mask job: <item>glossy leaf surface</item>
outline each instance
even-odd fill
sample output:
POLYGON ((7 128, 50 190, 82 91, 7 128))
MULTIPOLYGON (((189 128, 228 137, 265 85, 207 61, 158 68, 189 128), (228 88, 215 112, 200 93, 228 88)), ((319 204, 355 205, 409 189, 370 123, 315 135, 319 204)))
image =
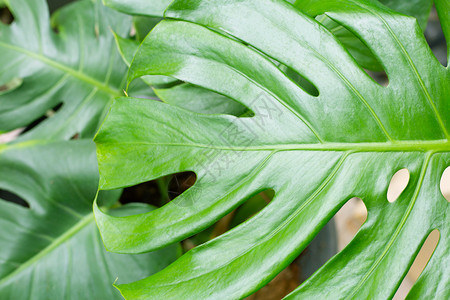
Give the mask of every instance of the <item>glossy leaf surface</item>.
MULTIPOLYGON (((32 142, 0 146, 0 189, 12 192, 24 199, 30 207, 26 207, 0 199, 0 299, 121 299, 120 293, 111 285, 118 276, 120 281, 125 282, 139 279, 161 270, 177 257, 177 249, 173 246, 160 251, 136 256, 107 253, 104 248, 94 220, 92 204, 97 188, 97 175, 94 145, 88 141, 66 142, 32 142)), ((151 211, 150 206, 139 206, 135 205, 112 210, 113 214, 140 213, 151 211)), ((100 199, 106 207, 117 201, 120 191, 100 192, 100 199)))
POLYGON ((167 7, 173 0, 103 0, 106 6, 108 6, 117 10, 128 14, 139 15, 153 16, 160 17, 162 16, 164 11, 167 7))
MULTIPOLYGON (((317 20, 328 28, 339 40, 359 63, 366 69, 374 71, 383 71, 383 67, 374 55, 361 40, 350 31, 340 24, 333 21, 325 16, 317 16, 317 20)), ((147 22, 154 22, 154 16, 162 17, 165 9, 172 2, 164 0, 133 0, 129 1, 117 0, 106 0, 105 4, 110 7, 131 15, 142 15, 148 17, 135 17, 141 22, 135 22, 136 32, 136 38, 140 41, 141 34, 139 34, 140 24, 147 22)), ((415 17, 424 31, 426 27, 432 4, 432 0, 380 0, 380 2, 398 12, 415 17)), ((284 0, 301 9, 306 1, 302 0, 284 0)))
POLYGON ((111 29, 122 34, 129 32, 132 18, 104 7, 100 1, 78 1, 55 12, 50 20, 46 0, 29 1, 25 0, 5 1, 15 18, 11 25, 0 24, 0 86, 14 80, 19 81, 19 85, 13 89, 0 93, 0 131, 8 131, 28 125, 46 114, 50 117, 18 140, 31 139, 68 139, 77 134, 80 138, 93 136, 112 98, 121 95, 127 69, 116 48, 111 29))
MULTIPOLYGON (((172 18, 157 25, 139 48, 129 72, 129 82, 144 75, 166 75, 208 89, 237 101, 256 114, 248 118, 194 113, 172 105, 129 98, 117 99, 96 138, 101 189, 112 189, 136 184, 175 172, 192 171, 198 176, 195 185, 165 206, 149 213, 124 217, 109 216, 96 206, 94 210, 106 247, 113 252, 139 253, 160 248, 188 237, 204 229, 260 191, 274 189, 274 199, 255 216, 224 234, 188 252, 164 270, 144 280, 118 286, 126 299, 239 299, 260 288, 295 259, 340 207, 353 197, 362 198, 368 210, 368 218, 351 243, 288 297, 302 299, 385 299, 393 296, 425 239, 433 229, 439 229, 441 239, 430 261, 409 295, 411 299, 450 298, 449 239, 450 204, 442 195, 438 185, 444 169, 450 165, 450 73, 432 54, 415 19, 398 14, 374 1, 337 0, 305 1, 301 12, 285 2, 274 0, 238 0, 222 1, 180 0, 172 3, 165 16, 172 18), (311 17, 324 14, 356 33, 379 59, 389 78, 389 87, 380 86, 366 74, 331 32, 311 17), (390 203, 386 196, 391 177, 402 168, 409 169, 410 182, 396 202, 390 203), (319 90, 317 96, 307 93, 278 67, 281 63, 308 79, 319 90)), ((449 14, 448 1, 436 1, 440 16, 449 14)), ((446 36, 450 30, 447 22, 443 22, 446 36)))

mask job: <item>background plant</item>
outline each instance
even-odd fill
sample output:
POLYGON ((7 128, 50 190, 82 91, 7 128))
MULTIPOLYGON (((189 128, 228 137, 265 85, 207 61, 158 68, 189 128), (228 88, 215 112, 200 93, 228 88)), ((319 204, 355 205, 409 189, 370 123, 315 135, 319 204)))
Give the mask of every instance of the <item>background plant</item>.
MULTIPOLYGON (((108 253, 104 250, 92 213, 92 202, 97 192, 98 174, 94 145, 91 140, 112 99, 121 94, 127 69, 116 47, 110 28, 125 35, 131 28, 131 18, 106 8, 98 1, 79 1, 56 12, 50 20, 45 0, 31 1, 3 1, 13 14, 15 20, 10 24, 0 23, 0 130, 5 132, 26 127, 25 131, 14 141, 6 145, 0 145, 0 192, 3 197, 16 202, 0 199, 0 299, 56 299, 71 298, 120 299, 120 294, 110 285, 116 277, 138 279, 158 271, 178 257, 179 248, 175 245, 161 251, 135 257, 108 253), (66 141, 72 138, 78 141, 66 141)), ((142 204, 135 204, 113 209, 110 213, 122 215, 150 211, 152 207, 142 204)), ((121 190, 98 194, 105 208, 116 206, 121 190)), ((155 94, 144 84, 138 83, 131 93, 148 97, 155 94)))

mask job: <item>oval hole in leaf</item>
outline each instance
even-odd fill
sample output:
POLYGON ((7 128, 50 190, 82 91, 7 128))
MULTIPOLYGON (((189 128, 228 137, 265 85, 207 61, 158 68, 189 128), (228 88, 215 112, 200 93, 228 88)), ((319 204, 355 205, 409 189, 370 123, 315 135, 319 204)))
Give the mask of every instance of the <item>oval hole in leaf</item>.
MULTIPOLYGON (((175 199, 184 192, 193 186, 196 181, 196 173, 189 171, 187 172, 181 172, 169 175, 153 180, 141 183, 124 189, 118 201, 123 205, 134 203, 143 203, 151 205, 158 208, 175 199)), ((183 203, 180 203, 180 208, 183 208, 183 203)), ((191 199, 183 199, 188 201, 191 199)))
POLYGON ((14 17, 11 12, 7 7, 0 7, 0 19, 1 23, 6 24, 4 25, 9 25, 14 21, 14 17))
POLYGON ((338 234, 338 249, 341 250, 347 246, 352 240, 357 233, 364 222, 366 221, 368 212, 366 207, 363 201, 359 198, 356 197, 351 199, 341 207, 339 211, 335 215, 336 226, 338 234))
POLYGON ((56 105, 51 109, 47 110, 47 111, 44 115, 37 119, 27 126, 23 132, 21 133, 23 134, 29 131, 30 131, 36 127, 47 119, 52 117, 58 110, 60 110, 63 105, 63 103, 59 103, 56 105))
POLYGON ((387 193, 387 197, 388 201, 392 203, 392 202, 396 201, 403 191, 404 191, 408 184, 410 177, 409 171, 405 168, 396 172, 393 176, 390 182, 387 193))
POLYGON ((319 91, 315 85, 309 80, 305 77, 293 69, 285 65, 281 64, 279 68, 284 72, 287 77, 288 77, 295 83, 299 86, 306 92, 312 96, 314 97, 318 97, 319 95, 319 91))
POLYGON ((132 203, 144 203, 152 205, 157 207, 161 207, 168 200, 164 198, 167 197, 164 192, 164 188, 162 189, 163 182, 161 183, 158 181, 163 181, 166 179, 162 178, 160 179, 154 180, 142 183, 134 186, 128 187, 124 189, 120 198, 119 197, 119 202, 124 205, 132 203))
POLYGON ((425 268, 428 262, 431 258, 438 244, 440 237, 440 232, 435 228, 428 236, 422 246, 408 272, 397 290, 396 294, 394 295, 393 300, 405 299, 405 298, 418 278, 425 268))
POLYGON ((444 171, 441 178, 440 183, 440 189, 442 194, 446 200, 450 202, 450 167, 447 167, 444 171))
POLYGON ((448 62, 447 61, 447 47, 445 38, 439 18, 434 5, 431 10, 427 26, 424 34, 427 42, 431 50, 437 59, 443 66, 447 66, 448 62))
POLYGON ((21 197, 14 193, 6 190, 0 189, 0 198, 6 201, 11 202, 26 208, 30 208, 30 206, 28 202, 21 197))

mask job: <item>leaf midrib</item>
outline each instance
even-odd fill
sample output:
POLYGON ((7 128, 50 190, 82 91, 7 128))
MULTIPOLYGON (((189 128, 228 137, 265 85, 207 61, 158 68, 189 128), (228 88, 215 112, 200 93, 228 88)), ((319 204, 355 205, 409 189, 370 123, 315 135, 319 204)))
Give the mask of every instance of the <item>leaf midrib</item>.
POLYGON ((102 82, 84 73, 79 70, 76 70, 65 65, 55 61, 45 56, 28 50, 20 47, 11 45, 0 41, 0 46, 26 55, 30 57, 40 61, 48 65, 64 72, 84 82, 94 86, 100 90, 109 94, 113 96, 117 97, 121 96, 119 90, 113 88, 104 82, 102 82))
MULTIPOLYGON (((101 142, 99 146, 112 145, 125 145, 129 144, 134 145, 161 146, 186 147, 203 148, 218 150, 241 151, 293 151, 297 150, 326 151, 344 151, 367 152, 426 152, 430 151, 435 152, 450 152, 450 140, 431 140, 429 141, 407 141, 385 142, 348 143, 337 143, 331 142, 311 144, 283 144, 271 145, 249 146, 232 146, 204 144, 197 144, 193 143, 189 144, 185 143, 155 143, 142 141, 134 142, 101 142)), ((96 141, 97 145, 100 142, 96 141)))
POLYGON ((16 275, 29 267, 54 250, 84 228, 90 224, 94 223, 94 218, 93 213, 90 213, 84 217, 78 222, 68 230, 61 235, 45 248, 29 259, 23 263, 15 270, 0 280, 0 286, 1 286, 16 275))

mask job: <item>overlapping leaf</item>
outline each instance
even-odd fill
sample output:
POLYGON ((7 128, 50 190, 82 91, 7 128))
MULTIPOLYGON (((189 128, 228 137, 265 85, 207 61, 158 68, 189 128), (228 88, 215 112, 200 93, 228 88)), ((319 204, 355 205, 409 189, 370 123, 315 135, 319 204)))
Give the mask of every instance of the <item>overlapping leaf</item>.
POLYGON ((96 130, 112 98, 121 95, 127 69, 115 47, 111 29, 125 35, 130 29, 131 22, 130 17, 118 13, 103 6, 100 1, 79 1, 56 12, 50 20, 45 0, 28 1, 24 0, 5 1, 15 18, 11 25, 0 24, 0 86, 12 82, 19 83, 14 89, 0 93, 0 131, 7 131, 28 125, 55 108, 59 108, 57 113, 20 139, 68 139, 78 133, 78 137, 92 137, 96 130))
MULTIPOLYGON (((164 270, 146 279, 118 287, 126 299, 235 299, 243 297, 260 288, 291 262, 345 202, 353 197, 361 197, 368 210, 368 218, 351 243, 289 296, 293 299, 385 299, 393 296, 426 237, 434 229, 439 229, 441 238, 433 256, 409 295, 413 299, 450 298, 449 239, 450 204, 440 193, 439 182, 444 169, 450 165, 450 72, 433 57, 416 19, 395 13, 375 1, 338 0, 304 1, 302 8, 309 16, 280 0, 241 0, 223 1, 175 0, 165 14, 172 19, 158 24, 140 47, 129 72, 129 81, 145 75, 166 75, 222 94, 239 102, 254 112, 255 116, 249 118, 193 113, 172 105, 129 98, 117 99, 96 138, 102 189, 111 189, 136 184, 175 172, 194 171, 198 177, 195 185, 166 206, 149 213, 125 217, 111 217, 95 206, 94 211, 106 246, 111 252, 138 253, 157 249, 201 231, 261 190, 274 189, 275 197, 260 213, 226 233, 190 251, 164 270), (389 78, 389 87, 380 86, 368 76, 333 35, 313 18, 321 13, 358 35, 381 62, 389 78), (409 169, 410 180, 406 189, 394 203, 387 202, 386 193, 392 175, 401 168, 409 169), (317 96, 307 93, 280 70, 278 62, 289 67, 308 79, 320 91, 317 96)), ((446 37, 450 34, 448 1, 436 1, 446 37)))
MULTIPOLYGON (((120 294, 110 285, 118 276, 121 281, 137 280, 160 270, 176 258, 178 250, 174 246, 158 252, 136 256, 112 254, 106 252, 95 224, 92 209, 92 201, 96 193, 98 180, 94 147, 93 143, 88 141, 66 142, 37 142, 33 141, 6 146, 0 146, 0 188, 17 194, 27 201, 29 208, 0 199, 0 299, 83 299, 87 297, 94 299, 121 299, 120 294)), ((124 206, 115 214, 143 213, 152 209, 147 206, 124 206)), ((120 191, 99 194, 106 208, 116 202, 120 191)))
POLYGON ((163 15, 164 11, 167 7, 173 0, 152 0, 148 1, 144 0, 104 0, 105 5, 115 9, 122 12, 129 14, 150 16, 159 17, 163 15))

